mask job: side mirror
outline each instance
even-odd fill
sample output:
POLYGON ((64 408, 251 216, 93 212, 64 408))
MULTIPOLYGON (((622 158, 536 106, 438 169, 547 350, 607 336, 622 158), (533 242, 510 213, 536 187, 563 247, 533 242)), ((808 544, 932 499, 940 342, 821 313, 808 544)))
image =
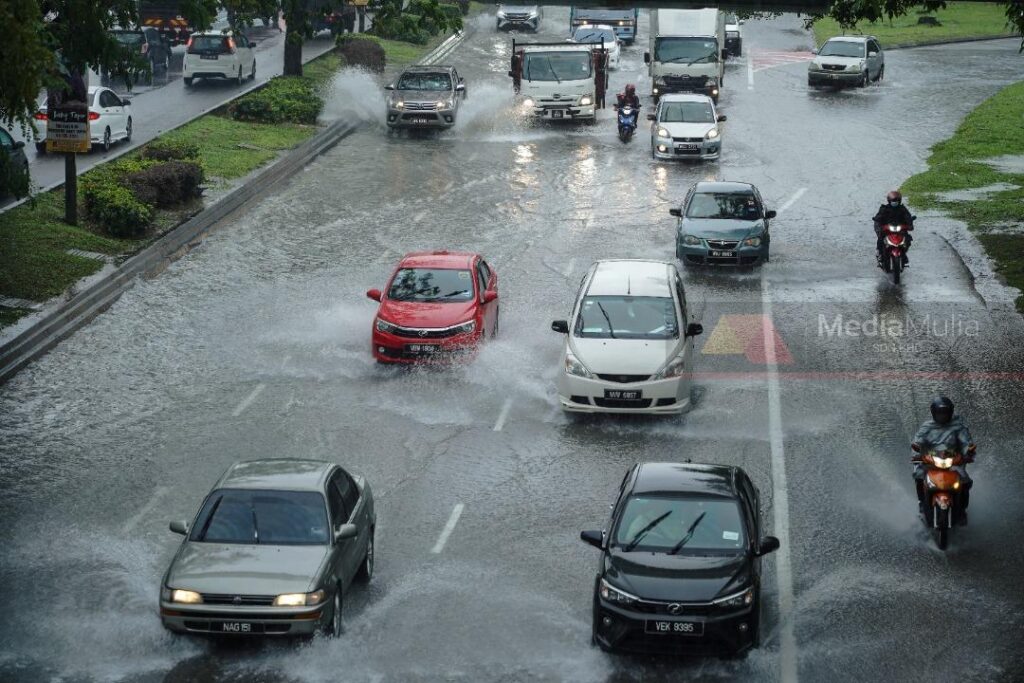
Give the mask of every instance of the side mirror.
POLYGON ((603 535, 601 531, 593 530, 585 530, 580 532, 580 539, 586 543, 595 547, 595 548, 602 549, 603 545, 603 535))
POLYGON ((692 337, 701 335, 703 332, 703 326, 699 323, 691 323, 687 326, 686 333, 686 337, 692 337))
POLYGON ((878 56, 878 53, 874 51, 870 51, 868 54, 868 56, 869 58, 878 56))
POLYGON ((14 141, 13 149, 21 149, 25 147, 25 145, 24 141, 14 141))
POLYGON ((911 215, 911 220, 913 221, 917 219, 916 215, 911 215))
POLYGON ((778 213, 774 210, 769 210, 765 212, 765 218, 768 219, 772 219, 776 217, 778 213))
POLYGON ((745 22, 745 20, 741 19, 738 21, 738 25, 743 25, 745 22))
POLYGON ((914 452, 919 453, 921 452, 921 448, 920 444, 916 443, 911 443, 911 447, 914 452))
POLYGON ((455 90, 460 92, 465 91, 466 87, 464 83, 460 83, 455 86, 455 90))
POLYGON ((343 524, 334 531, 334 541, 339 542, 343 540, 355 538, 359 535, 358 527, 354 524, 343 524))
POLYGON ((565 320, 556 320, 551 323, 551 329, 556 332, 564 334, 568 334, 568 322, 565 320))
POLYGON ((681 218, 682 216, 682 212, 681 208, 670 208, 669 211, 670 215, 681 218))
POLYGON ((395 88, 394 84, 389 84, 384 87, 385 90, 389 90, 390 91, 395 90, 395 88))
POLYGON ((818 48, 812 48, 811 53, 815 55, 819 54, 818 53, 818 48))
POLYGON ((651 57, 650 52, 645 52, 644 55, 644 61, 647 65, 651 63, 651 57))
POLYGON ((169 524, 169 530, 174 533, 182 535, 187 535, 188 531, 188 522, 184 521, 171 521, 169 524))
POLYGON ((515 78, 514 77, 514 72, 510 70, 507 73, 509 77, 515 78))
POLYGON ((727 116, 725 115, 718 115, 716 119, 718 123, 719 122, 723 122, 727 121, 727 116))
POLYGON ((976 452, 976 444, 971 443, 968 447, 967 451, 968 455, 973 456, 976 452))
POLYGON ((366 296, 371 299, 379 302, 382 298, 382 292, 378 289, 371 289, 366 292, 366 296))
POLYGON ((498 299, 498 293, 494 290, 490 289, 485 291, 483 301, 484 304, 490 303, 498 299))
POLYGON ((773 536, 767 536, 762 539, 757 552, 757 556, 762 556, 778 550, 780 546, 779 540, 773 536))
POLYGON ((648 114, 647 117, 648 120, 652 121, 656 121, 656 115, 654 114, 648 114))
POLYGON ((257 41, 249 40, 249 47, 252 48, 256 46, 258 44, 257 41))
POLYGON ((721 57, 722 61, 727 59, 729 55, 729 51, 726 49, 722 49, 721 52, 721 57))

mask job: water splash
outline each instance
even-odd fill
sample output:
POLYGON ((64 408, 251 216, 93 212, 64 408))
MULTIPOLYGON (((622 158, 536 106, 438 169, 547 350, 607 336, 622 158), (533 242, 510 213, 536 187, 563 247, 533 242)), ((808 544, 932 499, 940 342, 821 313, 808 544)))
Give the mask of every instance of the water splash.
POLYGON ((345 68, 336 74, 330 84, 321 118, 324 123, 354 117, 360 121, 379 124, 383 123, 383 91, 377 80, 370 72, 360 68, 345 68))

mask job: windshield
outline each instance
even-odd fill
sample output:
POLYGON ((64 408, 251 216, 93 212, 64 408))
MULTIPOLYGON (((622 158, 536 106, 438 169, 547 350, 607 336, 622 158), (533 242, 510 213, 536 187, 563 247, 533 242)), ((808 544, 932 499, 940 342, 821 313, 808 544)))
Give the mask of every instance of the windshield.
POLYGON ((728 25, 734 25, 738 24, 738 20, 736 15, 731 13, 724 13, 724 23, 728 25))
POLYGON ((753 194, 739 193, 697 193, 692 199, 686 213, 686 217, 697 218, 751 220, 757 220, 761 218, 761 211, 753 194))
POLYGON ((227 52, 228 49, 227 38, 220 36, 193 36, 190 40, 187 50, 193 53, 202 51, 227 52))
POLYGON ((144 35, 140 32, 117 32, 113 34, 116 41, 121 44, 126 45, 138 45, 144 42, 144 35))
POLYGON ((448 91, 452 89, 450 76, 446 73, 405 73, 401 78, 397 86, 399 90, 442 91, 448 91))
POLYGON ((523 67, 523 77, 529 81, 555 81, 588 79, 591 74, 591 57, 590 52, 577 51, 573 52, 526 52, 525 57, 525 63, 523 67))
POLYGON ((829 41, 823 46, 819 52, 819 56, 830 56, 849 57, 854 58, 863 57, 865 53, 865 44, 846 41, 829 41))
POLYGON ((712 123, 716 121, 711 102, 665 102, 662 107, 660 121, 666 123, 712 123))
POLYGON ((582 43, 599 43, 603 40, 606 45, 615 44, 616 38, 614 31, 608 29, 578 28, 573 35, 573 40, 582 43))
POLYGON ((319 545, 328 543, 328 525, 323 497, 317 492, 221 489, 215 492, 207 499, 192 531, 189 540, 197 542, 274 545, 319 545))
POLYGON ((646 339, 669 339, 678 337, 678 328, 674 300, 670 297, 596 296, 588 296, 583 300, 576 324, 575 336, 586 338, 646 339))
POLYGON ((656 40, 654 61, 666 63, 707 63, 717 61, 718 50, 716 41, 705 38, 661 37, 656 40))
POLYGON ((473 300, 473 279, 469 270, 439 269, 401 269, 396 273, 388 292, 388 298, 397 301, 430 302, 455 302, 473 300))
POLYGON ((706 551, 740 551, 745 545, 746 539, 739 507, 735 500, 725 498, 670 496, 663 494, 638 494, 629 499, 619 520, 613 543, 628 551, 659 552, 706 551))

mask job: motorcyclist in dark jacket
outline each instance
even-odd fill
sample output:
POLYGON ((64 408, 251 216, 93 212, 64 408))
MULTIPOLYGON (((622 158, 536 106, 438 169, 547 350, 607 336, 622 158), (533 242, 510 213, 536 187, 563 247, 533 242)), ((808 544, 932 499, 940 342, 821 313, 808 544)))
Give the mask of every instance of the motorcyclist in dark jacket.
MULTIPOLYGON (((883 239, 882 225, 907 225, 907 249, 909 250, 913 240, 912 230, 914 217, 902 202, 902 194, 894 189, 887 194, 886 203, 880 206, 879 210, 873 218, 874 228, 876 235, 876 251, 880 260, 883 249, 883 239)), ((904 252, 903 262, 905 266, 908 262, 908 256, 904 252)))
MULTIPOLYGON (((954 405, 950 399, 942 395, 933 401, 930 408, 932 419, 924 422, 912 441, 924 452, 943 447, 947 450, 959 453, 964 457, 965 461, 972 462, 974 457, 969 450, 973 443, 970 433, 960 416, 954 414, 954 405)), ((963 521, 966 522, 966 513, 972 481, 967 473, 965 464, 952 468, 961 476, 960 509, 963 521)), ((915 463, 913 474, 915 481, 919 503, 923 512, 924 502, 924 489, 925 467, 920 463, 915 463)))
POLYGON ((624 92, 617 94, 618 107, 631 106, 635 109, 640 109, 640 100, 636 93, 635 85, 631 84, 627 84, 625 87, 624 92))

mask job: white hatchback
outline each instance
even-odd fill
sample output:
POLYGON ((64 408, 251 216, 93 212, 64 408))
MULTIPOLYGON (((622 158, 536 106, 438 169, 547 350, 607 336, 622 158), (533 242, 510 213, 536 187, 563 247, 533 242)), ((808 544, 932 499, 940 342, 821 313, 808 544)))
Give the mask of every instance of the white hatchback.
POLYGON ((703 332, 702 325, 689 322, 684 288, 676 266, 669 262, 638 260, 601 260, 591 266, 583 280, 569 321, 557 320, 552 323, 553 330, 567 335, 563 353, 563 366, 558 378, 558 392, 561 406, 565 411, 652 414, 681 413, 689 408, 693 353, 693 338, 703 332))
POLYGON ((186 86, 191 86, 195 79, 215 78, 235 80, 240 86, 246 78, 256 79, 256 70, 255 43, 242 34, 235 34, 230 31, 220 32, 211 31, 192 34, 187 44, 183 65, 183 79, 186 86))

